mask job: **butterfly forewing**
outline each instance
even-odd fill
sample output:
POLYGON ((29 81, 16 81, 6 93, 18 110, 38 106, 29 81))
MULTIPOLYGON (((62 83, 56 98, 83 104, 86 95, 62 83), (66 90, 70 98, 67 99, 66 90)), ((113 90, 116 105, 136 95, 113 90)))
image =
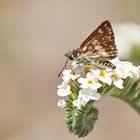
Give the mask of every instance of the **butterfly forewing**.
POLYGON ((116 67, 115 65, 108 61, 110 60, 118 56, 116 55, 118 54, 114 39, 114 35, 111 24, 108 20, 106 20, 99 25, 95 31, 93 31, 81 45, 80 48, 77 49, 65 54, 65 56, 69 58, 70 60, 74 60, 77 61, 77 64, 81 63, 86 64, 92 64, 97 67, 105 69, 108 68, 115 69, 116 67))
POLYGON ((88 37, 81 45, 79 49, 77 49, 77 57, 81 58, 84 57, 86 58, 84 59, 89 59, 99 61, 105 61, 110 60, 116 57, 117 55, 117 51, 114 39, 114 34, 112 29, 111 24, 110 22, 106 20, 102 24, 98 26, 96 30, 91 33, 88 37))

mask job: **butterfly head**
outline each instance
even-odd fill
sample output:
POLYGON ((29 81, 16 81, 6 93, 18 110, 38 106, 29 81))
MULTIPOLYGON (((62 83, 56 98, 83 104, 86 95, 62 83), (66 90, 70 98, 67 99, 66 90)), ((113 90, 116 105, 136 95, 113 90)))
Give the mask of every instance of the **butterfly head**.
POLYGON ((74 60, 74 57, 73 52, 69 51, 71 52, 66 53, 65 56, 71 60, 74 60))

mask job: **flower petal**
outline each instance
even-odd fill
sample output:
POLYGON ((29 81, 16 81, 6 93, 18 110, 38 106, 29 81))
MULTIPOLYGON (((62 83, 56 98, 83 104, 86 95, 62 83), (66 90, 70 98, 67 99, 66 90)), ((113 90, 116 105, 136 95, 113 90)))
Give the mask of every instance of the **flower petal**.
POLYGON ((58 107, 62 108, 62 109, 66 107, 66 101, 63 99, 59 99, 57 104, 58 106, 58 107))
POLYGON ((101 87, 103 85, 99 83, 95 83, 89 87, 93 88, 91 89, 97 89, 101 87))
POLYGON ((68 83, 63 82, 62 85, 60 85, 57 91, 57 95, 63 97, 63 96, 67 96, 70 95, 71 91, 70 90, 70 85, 66 84, 68 83))
POLYGON ((121 89, 125 88, 123 86, 123 81, 124 80, 120 79, 113 82, 113 84, 117 87, 121 89))
POLYGON ((84 82, 85 78, 81 77, 78 79, 78 83, 82 84, 84 82))
POLYGON ((101 98, 101 94, 100 93, 96 93, 96 94, 93 95, 95 96, 91 96, 91 99, 94 100, 99 100, 101 98))

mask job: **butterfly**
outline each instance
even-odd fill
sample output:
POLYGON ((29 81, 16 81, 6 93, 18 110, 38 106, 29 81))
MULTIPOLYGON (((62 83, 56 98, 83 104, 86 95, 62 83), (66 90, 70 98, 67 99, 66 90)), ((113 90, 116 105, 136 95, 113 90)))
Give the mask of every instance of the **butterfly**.
POLYGON ((77 64, 83 63, 84 64, 92 64, 97 67, 102 69, 111 68, 109 69, 114 69, 117 67, 109 61, 109 60, 113 59, 118 56, 118 51, 115 44, 115 39, 112 27, 110 21, 107 20, 103 22, 87 37, 87 38, 81 45, 80 47, 76 49, 65 54, 66 57, 68 58, 62 70, 58 76, 60 76, 61 73, 66 66, 68 59, 73 60, 71 61, 76 61, 77 64))

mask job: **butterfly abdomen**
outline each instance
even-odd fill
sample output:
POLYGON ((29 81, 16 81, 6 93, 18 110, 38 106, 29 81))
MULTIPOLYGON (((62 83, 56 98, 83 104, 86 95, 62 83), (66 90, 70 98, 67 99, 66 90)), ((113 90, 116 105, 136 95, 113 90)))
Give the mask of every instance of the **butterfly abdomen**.
POLYGON ((99 61, 97 62, 98 66, 99 67, 104 68, 115 69, 117 67, 115 65, 108 61, 99 61))

